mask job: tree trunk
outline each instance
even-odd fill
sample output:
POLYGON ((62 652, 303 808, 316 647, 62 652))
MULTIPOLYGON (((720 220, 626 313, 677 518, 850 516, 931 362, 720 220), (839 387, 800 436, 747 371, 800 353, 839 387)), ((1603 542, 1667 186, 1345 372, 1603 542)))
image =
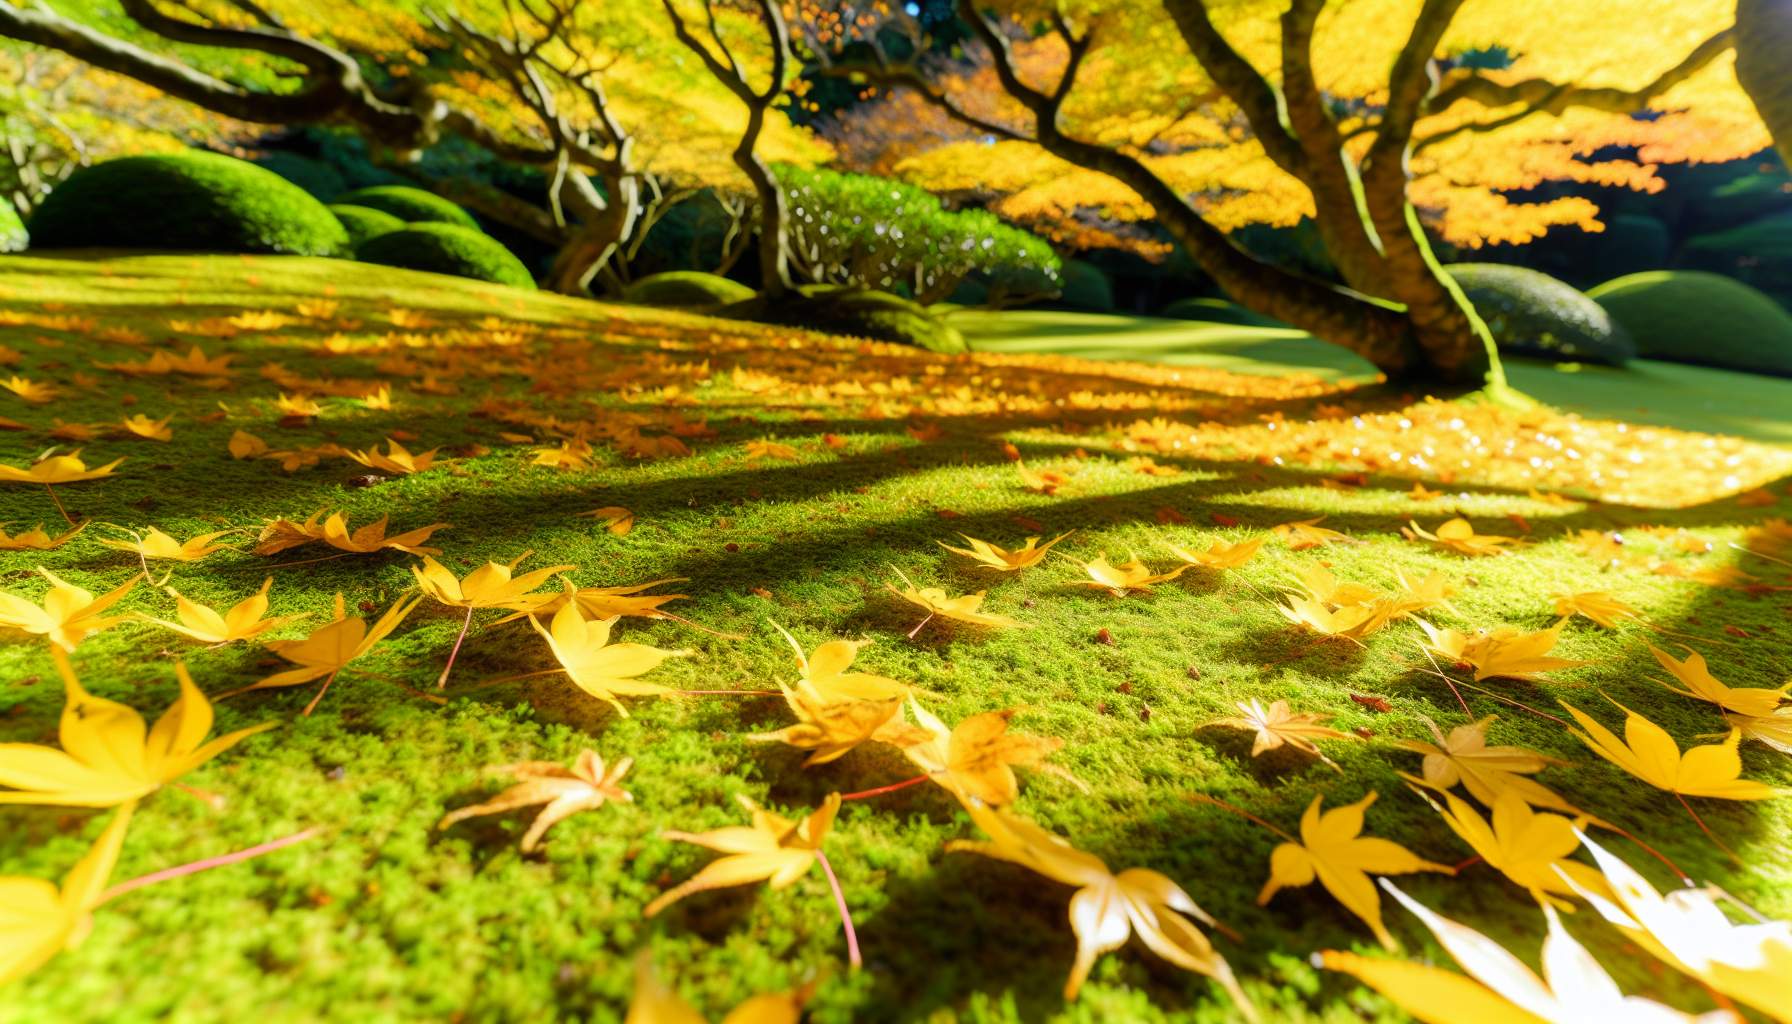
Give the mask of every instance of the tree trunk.
POLYGON ((1735 18, 1736 75, 1769 129, 1784 160, 1792 167, 1792 0, 1738 0, 1735 18))
POLYGON ((579 296, 589 295, 591 282, 628 240, 639 221, 641 209, 640 185, 637 176, 625 174, 605 180, 609 194, 607 202, 598 207, 578 189, 568 189, 568 195, 582 197, 575 205, 578 212, 586 217, 556 253, 545 284, 548 289, 563 294, 579 296))
POLYGON ((793 289, 790 267, 791 257, 787 227, 788 211, 786 200, 769 167, 757 152, 757 143, 764 126, 767 104, 750 104, 748 125, 733 153, 734 161, 753 184, 759 203, 758 249, 763 297, 772 301, 780 300, 793 289))

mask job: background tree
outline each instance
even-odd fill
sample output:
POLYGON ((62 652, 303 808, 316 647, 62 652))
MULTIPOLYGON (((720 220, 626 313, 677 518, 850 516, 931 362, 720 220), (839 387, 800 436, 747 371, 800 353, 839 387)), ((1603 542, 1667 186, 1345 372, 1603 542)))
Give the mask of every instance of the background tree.
POLYGON ((1596 227, 1597 210, 1582 198, 1517 203, 1505 193, 1555 179, 1660 187, 1654 166, 1667 161, 1730 159, 1761 149, 1768 136, 1732 69, 1732 0, 1611 0, 1568 5, 1502 0, 1201 0, 958 3, 958 13, 981 45, 972 49, 1001 86, 997 102, 965 86, 978 80, 974 63, 949 69, 871 60, 852 68, 884 86, 912 89, 979 134, 904 161, 903 170, 933 188, 947 167, 990 173, 1004 192, 1036 190, 1029 203, 1068 211, 1095 199, 1110 216, 1155 219, 1237 300, 1355 350, 1389 373, 1467 380, 1478 376, 1489 348, 1484 328, 1434 259, 1420 216, 1457 243, 1530 238, 1559 223, 1596 227), (1249 223, 1289 224, 1310 216, 1341 278, 1342 288, 1265 265, 1239 250, 1225 231, 1249 223), (1606 159, 1609 146, 1635 150, 1634 159, 1606 159))

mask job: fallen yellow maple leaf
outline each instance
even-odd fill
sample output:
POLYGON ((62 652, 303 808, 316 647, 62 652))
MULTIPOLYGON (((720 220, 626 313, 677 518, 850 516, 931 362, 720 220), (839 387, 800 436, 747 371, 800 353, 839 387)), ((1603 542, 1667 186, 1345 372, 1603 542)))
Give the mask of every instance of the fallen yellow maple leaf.
POLYGON ((1303 595, 1287 593, 1284 597, 1285 604, 1276 605, 1276 610, 1292 623, 1325 637, 1341 637, 1358 640, 1382 628, 1389 621, 1388 610, 1380 604, 1362 604, 1334 607, 1303 595))
POLYGON ((979 568, 996 571, 1014 571, 1034 566, 1040 563, 1053 546, 1070 536, 1069 531, 1044 544, 1036 546, 1040 538, 1036 536, 1027 536, 1022 547, 1008 550, 986 541, 959 534, 970 545, 969 549, 953 547, 942 541, 935 541, 947 551, 970 558, 977 562, 979 568))
POLYGON ((1741 733, 1733 729, 1722 743, 1692 747, 1683 753, 1668 732, 1645 717, 1613 701, 1627 715, 1623 741, 1598 722, 1566 702, 1560 703, 1583 729, 1569 731, 1600 756, 1635 777, 1655 787, 1679 795, 1735 800, 1765 800, 1782 794, 1764 783, 1741 779, 1742 764, 1737 751, 1741 733))
POLYGON ((1552 656, 1548 653, 1557 644, 1565 619, 1544 630, 1527 632, 1504 626, 1468 634, 1452 629, 1439 629, 1423 619, 1416 619, 1429 640, 1421 646, 1449 662, 1471 668, 1477 681, 1496 678, 1536 681, 1543 672, 1588 664, 1583 661, 1552 656))
POLYGON ((936 616, 960 622, 995 628, 1022 627, 1026 624, 1005 615, 979 611, 987 591, 982 591, 951 598, 941 587, 918 588, 898 569, 894 569, 906 589, 898 589, 892 584, 885 583, 888 589, 902 599, 927 611, 928 615, 911 633, 915 632, 936 616))
POLYGON ((260 533, 254 554, 266 556, 318 541, 348 553, 371 553, 391 549, 415 555, 436 555, 441 553, 439 549, 421 546, 434 533, 450 525, 445 523, 433 524, 390 537, 385 536, 389 516, 383 515, 376 521, 351 531, 342 513, 332 513, 320 525, 318 519, 325 514, 320 511, 300 524, 281 518, 270 521, 260 533))
POLYGON ((1009 721, 1015 713, 1012 709, 969 716, 951 728, 911 697, 907 708, 921 728, 918 741, 896 741, 906 755, 934 781, 962 800, 973 799, 995 807, 1010 805, 1020 796, 1013 766, 1051 771, 1080 785, 1069 773, 1046 764, 1046 759, 1063 747, 1063 740, 1007 731, 1009 721))
POLYGON ((0 877, 0 907, 6 908, 0 922, 0 988, 32 972, 60 952, 78 947, 91 932, 92 913, 101 903, 132 817, 133 805, 126 804, 114 816, 93 846, 68 872, 60 887, 33 877, 0 877))
POLYGON ((544 805, 521 839, 520 848, 523 853, 532 852, 546 832, 554 825, 577 813, 598 808, 609 802, 633 802, 633 795, 620 787, 620 781, 632 767, 632 758, 624 758, 608 769, 602 756, 588 748, 579 752, 570 769, 555 762, 532 761, 487 768, 488 773, 512 776, 518 782, 491 800, 456 810, 443 817, 436 827, 440 831, 472 817, 500 814, 523 807, 544 805))
POLYGON ((583 517, 592 517, 600 520, 609 532, 617 536, 625 536, 632 530, 636 519, 635 514, 628 509, 618 506, 611 506, 577 514, 583 517))
POLYGON ((1155 574, 1135 556, 1118 566, 1112 565, 1103 554, 1088 562, 1072 559, 1091 578, 1079 582, 1082 586, 1104 590, 1116 597, 1123 597, 1132 592, 1147 593, 1157 584, 1173 581, 1190 567, 1186 564, 1178 566, 1166 573, 1155 574))
POLYGON ((215 757, 251 735, 273 728, 276 723, 265 723, 203 742, 213 727, 213 706, 194 684, 184 664, 175 664, 181 694, 150 730, 139 713, 126 705, 93 696, 83 688, 65 654, 57 650, 53 656, 65 686, 65 703, 59 734, 62 750, 22 743, 0 744, 0 785, 15 788, 0 792, 0 803, 84 807, 110 807, 137 801, 215 757))
POLYGON ((1567 878, 1583 889, 1603 890, 1603 878, 1588 865, 1569 859, 1580 845, 1573 821, 1560 815, 1534 812, 1524 800, 1509 789, 1498 796, 1491 807, 1491 818, 1485 819, 1469 804, 1446 791, 1438 791, 1447 806, 1441 806, 1420 788, 1413 788, 1437 810, 1451 829, 1487 864, 1527 891, 1540 903, 1572 911, 1572 905, 1551 895, 1566 895, 1576 891, 1567 878))
POLYGON ((1792 681, 1774 689, 1730 687, 1717 679, 1709 672, 1704 657, 1689 648, 1685 659, 1677 660, 1671 655, 1651 645, 1649 649, 1659 664, 1683 684, 1687 689, 1666 688, 1683 695, 1715 704, 1727 711, 1744 716, 1756 718, 1772 715, 1787 698, 1788 690, 1792 690, 1792 681))
POLYGON ((130 540, 100 540, 101 545, 135 553, 145 559, 169 560, 192 563, 220 550, 229 550, 228 545, 212 543, 218 538, 233 532, 229 530, 200 534, 182 543, 154 526, 146 528, 141 538, 135 536, 130 540))
POLYGON ((119 425, 126 434, 146 439, 165 443, 172 440, 172 432, 168 425, 173 416, 164 417, 160 420, 153 420, 143 414, 133 414, 122 419, 119 425))
POLYGON ((1293 713, 1287 700, 1275 700, 1266 709, 1258 698, 1235 703, 1242 715, 1217 719, 1205 724, 1255 732, 1255 738, 1250 756, 1255 757, 1286 745, 1313 756, 1341 773, 1342 769, 1328 758, 1312 741, 1319 739, 1358 739, 1355 735, 1332 728, 1323 724, 1331 715, 1312 713, 1293 713))
POLYGON ((1016 472, 1022 488, 1028 491, 1052 497, 1070 480, 1069 475, 1061 471, 1053 470, 1033 471, 1018 458, 1015 462, 1016 472))
POLYGON ((796 654, 802 681, 812 687, 819 699, 826 703, 849 701, 879 701, 907 697, 912 690, 908 685, 884 676, 848 671, 860 650, 872 642, 839 640, 823 643, 806 656, 794 636, 774 621, 773 626, 784 636, 796 654))
POLYGON ((1296 551, 1338 543, 1358 543, 1355 539, 1338 531, 1316 525, 1326 518, 1322 516, 1314 519, 1284 523, 1272 527, 1272 532, 1286 543, 1290 549, 1296 551))
POLYGON ((435 464, 435 453, 440 449, 434 448, 424 452, 413 454, 397 441, 388 436, 386 440, 387 452, 381 453, 376 445, 364 451, 345 449, 346 456, 366 467, 397 475, 405 475, 419 473, 429 469, 435 464))
POLYGON ((0 463, 0 482, 8 482, 46 485, 87 481, 111 476, 113 471, 124 459, 120 458, 101 466, 90 469, 80 457, 82 451, 78 449, 67 454, 48 457, 35 463, 27 469, 20 469, 0 463))
POLYGON ((1749 716, 1728 714, 1724 716, 1727 722, 1742 734, 1743 739, 1759 742, 1782 752, 1792 754, 1792 707, 1782 707, 1765 716, 1749 716))
POLYGON ((808 872, 813 865, 840 806, 840 794, 832 794, 803 821, 793 821, 766 810, 745 795, 737 794, 738 803, 751 815, 751 826, 732 826, 698 834, 674 830, 663 832, 663 838, 692 843, 729 855, 710 863, 689 880, 661 894, 644 908, 649 918, 689 895, 718 888, 766 882, 775 890, 788 887, 808 872))
MULTIPOLYGON (((655 976, 649 954, 645 950, 637 957, 635 989, 624 1024, 705 1024, 705 1018, 655 976)), ((812 981, 792 993, 754 996, 739 1005, 722 1020, 721 1024, 799 1024, 803 1009, 818 982, 812 981)))
POLYGON ((1258 535, 1236 543, 1229 544, 1216 538, 1207 550, 1187 549, 1173 545, 1169 545, 1170 552, 1177 558, 1192 566, 1213 570, 1237 569, 1243 566, 1257 554, 1267 539, 1267 535, 1258 535))
POLYGON ((1580 615, 1607 629, 1617 629, 1619 620, 1641 621, 1641 616, 1636 608, 1603 590, 1559 594, 1554 599, 1554 613, 1565 618, 1580 615))
POLYGON ((763 439, 747 441, 745 445, 746 461, 753 461, 763 458, 786 460, 793 460, 799 458, 799 452, 790 445, 763 439))
POLYGON ((1430 719, 1422 717, 1437 743, 1396 738, 1391 742, 1398 748, 1423 755, 1422 778, 1424 784, 1440 791, 1451 789, 1460 782, 1476 800, 1491 807, 1502 794, 1513 793, 1531 805, 1580 814, 1578 810, 1548 788, 1526 776, 1565 762, 1522 747, 1486 745, 1486 732, 1497 717, 1491 715, 1470 724, 1455 726, 1446 737, 1430 719))
POLYGON ((827 701, 808 682, 800 681, 793 687, 779 684, 788 706, 799 721, 778 731, 750 735, 748 739, 763 742, 780 742, 811 752, 802 766, 806 768, 835 761, 860 745, 872 741, 890 742, 899 745, 926 736, 900 719, 901 703, 900 699, 827 701))
POLYGON ((335 597, 334 618, 301 640, 272 641, 266 644, 268 650, 299 667, 273 674, 234 693, 300 685, 322 678, 326 681, 302 713, 307 716, 314 710, 340 671, 365 654, 397 628, 421 600, 421 596, 401 597, 370 627, 360 617, 347 617, 344 597, 339 593, 335 597))
POLYGON ((41 523, 34 527, 16 534, 9 535, 6 531, 7 524, 0 524, 0 550, 51 550, 61 546, 84 531, 89 522, 84 521, 59 535, 52 537, 41 523))
POLYGON ((1269 877, 1256 899, 1263 906, 1281 889, 1308 885, 1316 879, 1350 912, 1368 924, 1382 946, 1392 951, 1398 945, 1382 923, 1379 900, 1368 876, 1431 871, 1454 875, 1454 868, 1423 860, 1390 840, 1361 836, 1366 810, 1379 796, 1373 790, 1357 802, 1320 813, 1323 795, 1315 795, 1302 817, 1298 842, 1291 837, 1272 851, 1269 877))
POLYGON ((1459 517, 1443 522, 1433 534, 1410 521, 1408 529, 1402 531, 1412 539, 1419 539, 1458 553, 1471 556, 1483 556, 1505 554, 1508 546, 1522 543, 1521 539, 1495 535, 1477 534, 1469 520, 1459 517))
POLYGON ((178 623, 142 615, 143 620, 173 630, 203 643, 218 645, 253 638, 289 622, 304 618, 304 614, 263 618, 269 606, 268 593, 274 580, 270 575, 256 593, 239 602, 223 614, 192 601, 170 587, 166 591, 176 600, 178 623))
POLYGON ((585 692, 609 703, 625 718, 629 715, 617 696, 657 696, 675 692, 662 685, 640 682, 635 678, 652 670, 668 658, 683 655, 683 651, 670 651, 635 643, 610 643, 609 639, 616 617, 587 620, 577 600, 570 599, 575 588, 567 583, 568 599, 563 602, 546 628, 533 613, 529 621, 543 638, 571 681, 585 692))
POLYGON ((106 617, 102 614, 129 593, 139 580, 136 575, 105 595, 96 598, 92 592, 66 582, 41 565, 37 570, 51 585, 39 605, 11 593, 0 592, 0 628, 16 629, 25 633, 45 636, 55 647, 71 653, 84 638, 127 620, 127 616, 106 617))

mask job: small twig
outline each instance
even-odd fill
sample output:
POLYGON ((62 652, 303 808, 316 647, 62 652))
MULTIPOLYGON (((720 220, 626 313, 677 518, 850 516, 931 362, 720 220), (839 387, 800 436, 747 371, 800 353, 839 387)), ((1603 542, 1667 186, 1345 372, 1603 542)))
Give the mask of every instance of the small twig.
POLYGON ((115 885, 104 892, 95 905, 104 904, 137 889, 161 882, 244 861, 261 856, 312 838, 321 833, 322 828, 312 827, 288 836, 232 853, 189 863, 138 877, 115 885))
POLYGON ((842 888, 824 852, 818 848, 814 851, 830 886, 844 929, 852 969, 857 970, 862 966, 862 959, 855 929, 842 888))
POLYGON ((1214 797, 1200 793, 1187 793, 1184 798, 1200 802, 1211 804, 1257 824, 1289 842, 1299 845, 1300 841, 1291 834, 1270 822, 1248 811, 1214 797))
POLYGON ((69 514, 50 484, 46 482, 44 486, 60 514, 71 527, 77 525, 73 517, 69 514))
POLYGON ((1481 862, 1483 858, 1478 855, 1468 858, 1454 865, 1453 870, 1458 873, 1481 862))
POLYGON ((475 608, 469 603, 464 620, 445 666, 437 681, 437 690, 445 689, 458 654, 470 628, 475 608))
POLYGON ((843 795, 840 800, 846 801, 872 798, 911 787, 930 780, 931 776, 926 773, 909 779, 883 786, 843 795))
POLYGON ((332 685, 340 671, 339 669, 330 673, 314 697, 303 710, 301 717, 309 717, 313 712, 327 691, 332 685))

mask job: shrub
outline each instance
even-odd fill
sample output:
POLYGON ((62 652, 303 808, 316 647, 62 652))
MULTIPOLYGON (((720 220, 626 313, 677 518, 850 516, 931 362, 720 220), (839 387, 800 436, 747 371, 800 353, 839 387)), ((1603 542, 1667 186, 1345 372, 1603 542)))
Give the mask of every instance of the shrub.
POLYGON ((1093 265, 1081 260, 1068 260, 1063 263, 1061 287, 1056 303, 1076 309, 1098 312, 1112 312, 1116 306, 1112 285, 1106 274, 1093 265))
POLYGON ((1782 213, 1723 231, 1697 236, 1686 243, 1682 255, 1682 265, 1689 269, 1712 271, 1732 277, 1766 293, 1783 304, 1792 304, 1792 213, 1782 213))
POLYGON ((695 271, 672 271, 644 277, 628 285, 621 296, 625 301, 647 305, 674 307, 693 307, 725 305, 752 299, 756 293, 748 286, 718 275, 695 271))
POLYGON ((348 248, 347 232, 324 205, 296 185, 263 168, 218 153, 190 152, 123 157, 84 168, 57 187, 31 217, 30 228, 39 248, 104 247, 337 256, 348 248))
POLYGON ((1583 361, 1619 365, 1636 355, 1636 345, 1629 333, 1597 303, 1564 282, 1532 269, 1507 265, 1465 263, 1444 268, 1458 282, 1504 352, 1565 361, 1583 361))
POLYGON ((394 216, 381 210, 349 204, 332 204, 328 208, 348 232, 351 247, 356 250, 373 238, 406 228, 405 222, 394 216))
POLYGON ((341 194, 349 188, 348 184, 337 169, 324 161, 290 152, 277 150, 264 153, 256 158, 253 162, 305 190, 322 201, 329 202, 331 197, 341 194))
POLYGON ((1587 293, 1632 334, 1640 355, 1649 358, 1709 365, 1752 372, 1792 375, 1792 316, 1762 293, 1742 283, 1720 275, 1694 271, 1658 271, 1629 275, 1600 285, 1587 293))
POLYGON ((384 185, 354 190, 336 198, 337 203, 367 207, 387 213, 406 223, 444 223, 479 230, 479 224, 469 213, 451 201, 423 190, 403 185, 384 185))
POLYGON ((1208 297, 1199 297, 1179 300, 1164 307, 1157 315, 1168 318, 1247 326, 1286 328, 1290 326, 1283 322, 1226 300, 1208 297))
POLYGON ((815 285, 799 288, 799 299, 774 308, 767 316, 774 321, 835 333, 906 344, 945 354, 955 354, 968 350, 963 335, 917 303, 890 293, 839 285, 815 285))
POLYGON ((799 266, 821 282, 888 291, 904 287, 924 306, 947 298, 968 278, 977 278, 1004 295, 1044 295, 1057 288, 1060 261, 1046 242, 981 210, 948 211, 927 191, 898 181, 865 175, 780 166, 776 173, 790 206, 791 243, 799 266))
POLYGON ((526 267, 508 250, 495 240, 476 230, 456 225, 422 222, 371 239, 358 252, 358 258, 366 262, 444 274, 531 289, 535 289, 535 282, 526 267))
POLYGON ((27 248, 29 236, 22 221, 11 203, 0 197, 0 252, 15 252, 27 248))

